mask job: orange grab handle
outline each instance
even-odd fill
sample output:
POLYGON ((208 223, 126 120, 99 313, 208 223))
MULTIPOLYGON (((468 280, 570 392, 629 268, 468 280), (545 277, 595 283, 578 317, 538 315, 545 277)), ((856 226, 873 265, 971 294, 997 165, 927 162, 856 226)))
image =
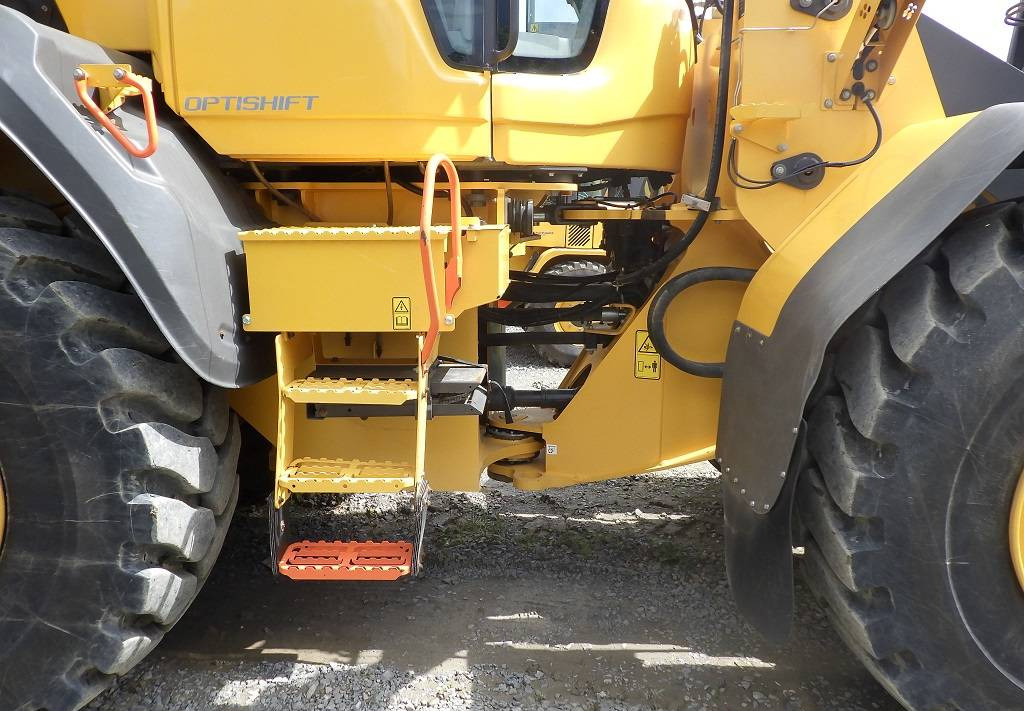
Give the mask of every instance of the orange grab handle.
POLYGON ((148 140, 148 144, 143 149, 135 145, 111 120, 91 98, 87 84, 88 76, 85 70, 79 67, 74 71, 74 80, 77 95, 90 114, 133 156, 139 158, 147 158, 154 154, 158 146, 158 135, 155 108, 151 92, 132 73, 117 69, 113 73, 117 80, 135 88, 140 92, 143 101, 148 140))
POLYGON ((447 175, 450 187, 452 255, 445 268, 445 308, 450 314, 455 296, 462 284, 462 229, 460 225, 461 209, 461 187, 456 167, 448 157, 442 154, 436 154, 428 162, 425 173, 420 216, 420 245, 425 287, 430 308, 430 325, 424 341, 421 364, 425 365, 431 354, 438 335, 440 322, 440 306, 437 302, 432 253, 429 242, 429 235, 432 219, 436 174, 439 167, 443 167, 447 175))

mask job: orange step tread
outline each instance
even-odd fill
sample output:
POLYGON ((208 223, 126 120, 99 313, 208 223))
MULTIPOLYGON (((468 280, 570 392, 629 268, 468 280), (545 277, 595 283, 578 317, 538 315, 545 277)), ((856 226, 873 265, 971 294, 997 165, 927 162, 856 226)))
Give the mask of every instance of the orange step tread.
POLYGON ((281 574, 296 580, 370 580, 393 581, 410 574, 413 560, 413 544, 406 542, 341 541, 325 542, 302 541, 288 545, 281 558, 278 565, 281 574))

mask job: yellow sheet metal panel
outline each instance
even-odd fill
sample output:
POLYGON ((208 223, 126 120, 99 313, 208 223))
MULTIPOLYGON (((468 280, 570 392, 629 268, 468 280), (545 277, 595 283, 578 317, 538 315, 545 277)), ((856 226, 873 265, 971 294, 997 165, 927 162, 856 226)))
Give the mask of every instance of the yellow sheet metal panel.
MULTIPOLYGON (((240 233, 246 256, 249 288, 250 314, 246 328, 254 331, 353 332, 392 331, 396 320, 396 309, 409 319, 402 330, 426 332, 429 322, 429 310, 421 263, 418 228, 278 228, 240 233)), ((431 236, 435 281, 439 294, 443 294, 444 245, 450 228, 435 228, 431 236)))
POLYGON ((787 237, 759 271, 749 286, 738 317, 741 322, 765 335, 771 335, 782 307, 797 284, 828 250, 873 207, 975 115, 966 115, 907 127, 891 138, 871 161, 859 167, 814 211, 787 237))
POLYGON ((101 2, 94 0, 57 0, 57 5, 70 33, 89 40, 106 47, 122 50, 134 50, 145 51, 151 48, 149 25, 149 14, 150 2, 146 0, 105 0, 101 2))
MULTIPOLYGON (((730 139, 735 138, 739 173, 754 179, 770 179, 770 166, 776 161, 810 151, 828 161, 849 161, 866 155, 876 141, 877 131, 869 112, 861 105, 856 111, 840 106, 832 95, 840 52, 850 27, 860 13, 851 12, 839 22, 817 21, 813 30, 793 31, 762 29, 774 27, 810 26, 814 19, 791 9, 788 3, 750 3, 738 25, 739 39, 734 46, 734 68, 739 82, 731 112, 730 139), (794 112, 797 118, 777 117, 749 118, 751 110, 775 105, 777 112, 784 110, 794 112), (779 71, 778 67, 795 67, 795 71, 779 71)), ((943 118, 945 114, 916 29, 907 43, 876 106, 882 118, 884 139, 888 140, 906 126, 943 118)), ((822 185, 807 191, 784 186, 763 190, 735 190, 735 204, 768 244, 775 247, 850 176, 852 169, 827 169, 822 185)), ((700 183, 706 174, 707 154, 695 143, 685 171, 700 183)), ((708 131, 711 124, 703 114, 696 120, 708 131)), ((705 30, 717 39, 719 31, 716 23, 705 30)), ((726 191, 733 192, 732 184, 723 178, 726 191)))
POLYGON ((219 154, 270 161, 343 161, 420 160, 440 151, 459 161, 490 156, 490 81, 484 74, 457 70, 445 64, 435 45, 419 0, 365 0, 357 2, 282 2, 278 0, 150 0, 154 6, 154 51, 168 105, 187 120, 219 154))
MULTIPOLYGON (((239 233, 247 258, 250 310, 245 326, 249 331, 351 332, 428 331, 430 307, 424 285, 418 227, 302 228, 276 228, 239 233)), ((453 315, 498 299, 508 284, 508 227, 472 226, 465 228, 462 238, 464 277, 453 304, 453 315)), ((449 227, 435 227, 431 234, 435 284, 443 318, 444 310, 444 268, 446 247, 451 231, 449 227)), ((451 330, 454 326, 441 321, 441 330, 451 330)))
POLYGON ((683 3, 672 0, 636 0, 610 3, 605 28, 592 63, 580 73, 564 75, 544 75, 523 73, 500 73, 493 76, 494 159, 515 164, 574 165, 627 168, 643 168, 676 172, 680 163, 689 99, 686 72, 691 62, 692 44, 689 19, 683 3))

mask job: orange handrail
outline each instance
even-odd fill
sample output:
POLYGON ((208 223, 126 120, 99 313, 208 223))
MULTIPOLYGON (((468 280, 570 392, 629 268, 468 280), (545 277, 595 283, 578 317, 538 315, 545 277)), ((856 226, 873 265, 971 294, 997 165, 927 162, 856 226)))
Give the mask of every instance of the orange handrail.
POLYGON ((133 156, 139 158, 147 158, 154 154, 158 146, 158 135, 155 106, 150 89, 133 74, 120 68, 114 70, 113 75, 116 80, 138 90, 143 100, 148 143, 145 147, 141 148, 137 146, 123 133, 94 101, 89 94, 88 79, 89 75, 83 68, 79 67, 74 70, 74 81, 77 95, 91 115, 133 156))
POLYGON ((425 172, 420 217, 420 245, 427 299, 430 305, 430 325, 424 341, 421 364, 425 366, 431 355, 440 329, 440 306, 436 297, 436 282, 434 277, 433 258, 429 242, 429 234, 431 229, 436 176, 439 167, 443 167, 448 177, 451 212, 451 231, 452 253, 445 270, 445 305, 447 313, 451 313, 455 295, 461 287, 463 262, 461 241, 462 229, 460 224, 461 212, 461 187, 456 167, 448 157, 442 154, 435 154, 428 162, 425 172))

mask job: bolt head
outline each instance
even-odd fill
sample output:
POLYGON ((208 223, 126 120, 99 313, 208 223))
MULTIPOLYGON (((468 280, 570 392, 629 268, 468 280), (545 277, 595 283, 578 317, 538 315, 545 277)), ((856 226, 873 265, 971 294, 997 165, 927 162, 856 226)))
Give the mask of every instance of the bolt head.
POLYGON ((799 3, 800 7, 804 8, 808 8, 812 6, 814 4, 814 0, 799 0, 799 3))
POLYGON ((787 173, 787 169, 785 165, 778 164, 772 168, 772 174, 776 177, 784 177, 787 173))
POLYGON ((754 501, 750 501, 750 504, 751 508, 755 508, 756 506, 756 502, 754 501))
POLYGON ((125 79, 126 73, 123 69, 119 68, 115 68, 113 71, 113 77, 119 81, 125 79))
POLYGON ((891 75, 888 80, 888 84, 890 85, 894 85, 897 83, 897 79, 895 75, 891 75))
POLYGON ((872 72, 877 71, 879 65, 877 60, 872 59, 865 63, 865 68, 868 72, 872 72))
POLYGON ((733 126, 733 131, 735 134, 739 134, 743 132, 744 128, 743 124, 738 123, 733 126))
POLYGON ((869 101, 873 101, 876 97, 876 93, 872 90, 867 90, 864 95, 864 100, 869 101))
POLYGON ((746 491, 748 491, 744 488, 742 488, 740 492, 742 496, 742 494, 746 494, 746 491))
POLYGON ((833 99, 829 98, 827 98, 824 102, 824 107, 827 109, 831 109, 834 107, 834 103, 833 99))
POLYGON ((777 151, 781 153, 784 153, 789 150, 789 148, 788 144, 783 143, 779 143, 777 147, 777 151))
POLYGON ((242 317, 242 321, 243 325, 250 325, 252 322, 252 318, 250 314, 244 314, 242 317))
POLYGON ((832 63, 836 62, 838 58, 838 54, 834 52, 829 52, 826 57, 828 62, 832 63))
POLYGON ((852 91, 849 89, 843 89, 840 95, 841 100, 846 101, 850 100, 852 97, 852 91))
POLYGON ((74 69, 73 76, 75 80, 83 80, 87 78, 87 74, 83 68, 79 67, 74 69))
POLYGON ((450 314, 446 314, 444 318, 444 322, 447 326, 451 326, 455 324, 455 319, 454 315, 450 314))
POLYGON ((763 506, 763 510, 766 511, 770 510, 770 504, 764 504, 763 506))

